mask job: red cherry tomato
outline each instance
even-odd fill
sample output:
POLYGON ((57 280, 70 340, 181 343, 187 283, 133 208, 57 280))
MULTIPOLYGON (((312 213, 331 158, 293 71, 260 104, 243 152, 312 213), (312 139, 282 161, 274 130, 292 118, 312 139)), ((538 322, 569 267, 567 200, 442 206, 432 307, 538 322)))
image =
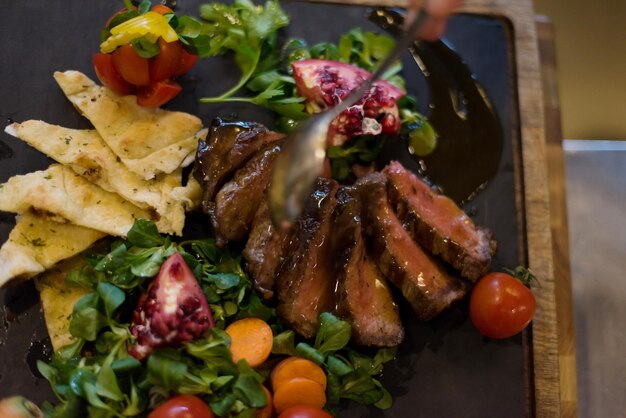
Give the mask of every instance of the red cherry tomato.
POLYGON ((121 76, 128 82, 137 86, 147 86, 150 82, 150 78, 149 63, 148 59, 142 57, 137 54, 131 44, 127 44, 118 48, 112 53, 114 66, 121 76))
POLYGON ((306 405, 296 405, 286 409, 280 414, 278 418, 333 418, 331 415, 322 409, 314 406, 306 405))
POLYGON ((151 84, 144 88, 139 88, 137 95, 137 102, 140 106, 149 107, 159 107, 166 103, 178 95, 182 89, 178 83, 170 80, 164 80, 151 84))
POLYGON ((113 64, 113 58, 111 54, 96 53, 93 57, 93 63, 96 74, 99 80, 107 87, 116 93, 123 95, 134 94, 136 87, 124 80, 120 74, 118 73, 113 64))
POLYGON ((183 75, 190 71, 195 65, 198 59, 198 55, 192 54, 187 51, 183 48, 182 49, 178 67, 173 77, 178 77, 183 75))
POLYGON ((534 315, 536 307, 536 302, 532 291, 511 275, 504 273, 490 273, 480 279, 473 288, 470 300, 470 316, 473 324, 481 334, 491 338, 501 339, 510 337, 522 331, 531 321, 534 315))
POLYGON ((190 395, 180 395, 173 397, 159 406, 148 415, 148 418, 213 418, 214 415, 208 405, 198 397, 190 395))
MULTIPOLYGON (((129 9, 125 8, 122 8, 111 16, 106 22, 104 26, 106 28, 110 25, 113 19, 120 14, 127 11, 129 9)), ((136 7, 133 9, 136 10, 136 7)))
POLYGON ((180 64, 183 47, 181 41, 167 42, 160 38, 159 39, 160 53, 151 59, 150 60, 150 79, 151 83, 171 78, 176 74, 180 64))

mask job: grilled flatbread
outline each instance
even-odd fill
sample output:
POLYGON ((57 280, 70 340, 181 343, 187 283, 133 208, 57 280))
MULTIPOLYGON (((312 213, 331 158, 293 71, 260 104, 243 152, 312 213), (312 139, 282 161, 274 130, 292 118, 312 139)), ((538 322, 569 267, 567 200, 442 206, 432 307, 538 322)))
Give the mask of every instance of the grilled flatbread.
POLYGON ((137 218, 152 219, 152 214, 148 211, 139 208, 116 194, 108 192, 81 177, 65 166, 53 164, 48 169, 10 178, 6 183, 0 185, 0 210, 20 214, 33 210, 39 214, 48 216, 50 219, 59 221, 66 220, 73 224, 97 230, 109 234, 119 236, 125 236, 137 218))
MULTIPOLYGON (((13 123, 5 128, 5 132, 26 142, 58 162, 69 166, 74 171, 107 191, 116 193, 142 209, 154 209, 161 217, 157 223, 161 232, 180 235, 184 224, 184 209, 193 205, 184 194, 171 194, 172 188, 182 187, 180 169, 170 174, 162 174, 151 180, 146 180, 129 170, 115 155, 95 130, 77 130, 49 124, 42 121, 31 120, 20 123, 13 123)), ((201 133, 206 136, 206 129, 201 133)))
POLYGON ((52 269, 47 271, 35 280, 36 286, 40 293, 40 298, 47 329, 55 352, 65 345, 71 344, 75 339, 71 334, 69 329, 70 323, 70 318, 75 304, 79 298, 86 294, 89 290, 81 288, 67 286, 65 282, 65 277, 69 271, 81 268, 86 262, 82 256, 77 256, 64 261, 52 269))
POLYGON ((198 133, 202 127, 201 119, 186 113, 169 111, 157 108, 153 109, 144 108, 137 105, 135 96, 121 96, 114 93, 107 88, 98 85, 86 76, 78 71, 55 72, 54 77, 65 94, 78 110, 90 121, 109 147, 131 171, 146 179, 151 179, 160 173, 170 173, 182 166, 190 164, 193 160, 198 141, 198 133))
POLYGON ((8 240, 0 249, 0 288, 12 280, 25 279, 32 277, 55 265, 59 261, 73 256, 81 252, 106 235, 101 232, 67 223, 59 223, 39 217, 29 212, 17 218, 16 225, 10 234, 8 240))

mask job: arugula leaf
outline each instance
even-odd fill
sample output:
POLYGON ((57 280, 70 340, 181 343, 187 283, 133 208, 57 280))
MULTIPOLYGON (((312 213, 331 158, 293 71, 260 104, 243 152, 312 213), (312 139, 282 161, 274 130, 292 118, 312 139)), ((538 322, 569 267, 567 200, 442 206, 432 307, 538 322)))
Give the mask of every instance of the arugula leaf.
POLYGON ((296 355, 295 344, 295 334, 293 330, 287 330, 273 337, 272 354, 281 354, 293 356, 296 355))
POLYGON ((99 312, 98 306, 102 301, 97 293, 91 293, 81 297, 75 305, 70 322, 69 330, 72 336, 89 341, 95 341, 98 333, 107 323, 107 318, 99 312))
POLYGON ((98 284, 97 289, 98 293, 104 304, 105 312, 107 317, 110 318, 112 317, 114 311, 124 302, 125 298, 125 294, 122 290, 115 286, 108 283, 102 282, 98 284))
POLYGON ((137 219, 127 234, 127 241, 133 245, 142 248, 148 248, 165 246, 168 241, 169 240, 160 234, 159 233, 156 224, 146 219, 137 219))
POLYGON ((154 351, 148 358, 147 365, 148 379, 151 383, 172 391, 176 391, 182 382, 188 370, 188 365, 184 363, 180 352, 173 349, 160 349, 154 351))
POLYGON ((368 135, 354 138, 342 146, 332 146, 327 149, 327 155, 330 161, 333 177, 338 180, 347 180, 353 176, 351 166, 357 164, 369 165, 377 158, 386 141, 386 136, 372 136, 368 135))
POLYGON ((221 95, 215 98, 202 98, 201 102, 209 103, 222 101, 232 96, 246 84, 255 73, 261 60, 261 55, 265 43, 274 43, 277 30, 289 24, 289 19, 276 0, 268 0, 264 6, 255 6, 250 0, 236 0, 231 6, 219 3, 203 4, 200 9, 200 15, 212 29, 210 47, 208 56, 221 55, 229 51, 234 53, 234 60, 243 74, 236 85, 221 95))

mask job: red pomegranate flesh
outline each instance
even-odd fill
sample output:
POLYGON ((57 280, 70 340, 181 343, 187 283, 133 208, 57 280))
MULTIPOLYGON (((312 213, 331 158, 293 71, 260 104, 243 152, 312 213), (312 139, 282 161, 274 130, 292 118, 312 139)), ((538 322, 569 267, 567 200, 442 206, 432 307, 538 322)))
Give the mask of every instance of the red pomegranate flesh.
MULTIPOLYGON (((400 118, 396 101, 407 93, 385 81, 376 81, 368 92, 354 105, 348 108, 333 121, 329 129, 328 142, 329 146, 341 145, 353 137, 364 135, 397 134, 400 128, 400 118)), ((371 76, 369 72, 352 65, 336 61, 309 59, 292 63, 294 77, 298 94, 306 99, 305 105, 308 113, 316 113, 336 105, 346 98, 348 94, 359 86, 371 76)))
POLYGON ((215 325, 208 303, 200 286, 194 275, 180 254, 176 252, 164 262, 157 276, 150 284, 146 292, 140 296, 137 307, 134 312, 130 329, 137 342, 129 348, 129 353, 137 359, 143 359, 156 348, 165 347, 178 347, 186 342, 201 338, 215 325))

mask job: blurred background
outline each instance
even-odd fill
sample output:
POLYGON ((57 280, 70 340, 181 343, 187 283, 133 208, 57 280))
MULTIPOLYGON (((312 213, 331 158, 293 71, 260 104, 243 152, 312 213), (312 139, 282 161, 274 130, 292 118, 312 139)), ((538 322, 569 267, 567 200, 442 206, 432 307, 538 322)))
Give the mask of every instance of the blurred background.
MULTIPOLYGON (((550 184, 557 180, 565 187, 561 191, 565 206, 559 209, 551 202, 553 215, 564 219, 553 219, 553 227, 566 224, 569 229, 569 260, 577 372, 578 417, 626 417, 626 356, 622 353, 626 342, 626 282, 623 277, 626 265, 626 0, 534 0, 536 14, 546 16, 549 23, 548 36, 552 42, 555 63, 544 72, 544 87, 547 79, 553 79, 559 91, 543 91, 547 96, 548 154, 550 184), (550 127, 550 118, 557 119, 559 106, 561 123, 550 127), (564 140, 560 144, 550 139, 550 134, 564 140)), ((567 234, 563 237, 555 233, 555 244, 563 254, 567 254, 567 234)), ((566 357, 561 364, 562 371, 567 361, 566 357)))
POLYGON ((626 140, 626 59, 626 0, 534 0, 536 14, 548 16, 554 25, 563 133, 565 139, 599 139, 626 140))

